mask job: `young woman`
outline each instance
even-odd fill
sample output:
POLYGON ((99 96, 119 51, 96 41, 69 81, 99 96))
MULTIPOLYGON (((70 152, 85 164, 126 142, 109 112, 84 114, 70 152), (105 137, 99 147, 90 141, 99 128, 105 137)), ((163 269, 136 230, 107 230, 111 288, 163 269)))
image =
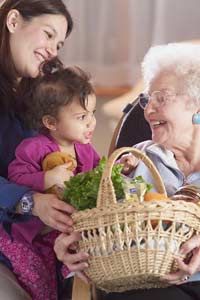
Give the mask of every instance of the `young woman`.
MULTIPOLYGON (((19 82, 24 78, 35 77, 39 74, 41 64, 55 57, 62 46, 66 38, 72 30, 73 25, 71 17, 67 9, 61 0, 6 0, 0 8, 0 177, 0 217, 1 223, 0 232, 10 235, 12 224, 22 222, 30 217, 24 215, 24 207, 28 208, 30 213, 37 217, 44 223, 62 232, 70 231, 72 224, 69 214, 73 212, 73 208, 59 200, 55 195, 42 194, 38 193, 33 194, 29 192, 31 188, 10 183, 7 179, 7 167, 11 160, 13 160, 16 147, 24 138, 32 135, 33 133, 25 127, 17 112, 18 110, 18 104, 16 98, 16 90, 19 82)), ((30 299, 30 296, 21 289, 9 268, 12 269, 10 261, 0 252, 0 299, 30 299)))

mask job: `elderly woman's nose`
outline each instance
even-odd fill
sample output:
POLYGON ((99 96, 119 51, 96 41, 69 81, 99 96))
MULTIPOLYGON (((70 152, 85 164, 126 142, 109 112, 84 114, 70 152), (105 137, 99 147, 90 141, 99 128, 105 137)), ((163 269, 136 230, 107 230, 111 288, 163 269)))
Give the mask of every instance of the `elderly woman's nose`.
POLYGON ((144 111, 148 113, 155 110, 156 110, 157 106, 156 100, 155 102, 154 99, 150 99, 146 105, 144 110, 146 110, 144 111))

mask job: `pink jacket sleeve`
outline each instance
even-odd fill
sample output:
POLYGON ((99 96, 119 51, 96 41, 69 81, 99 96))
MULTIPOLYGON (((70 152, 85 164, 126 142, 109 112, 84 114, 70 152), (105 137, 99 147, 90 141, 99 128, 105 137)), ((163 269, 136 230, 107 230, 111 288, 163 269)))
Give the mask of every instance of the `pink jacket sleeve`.
POLYGON ((99 154, 97 153, 93 146, 92 145, 93 153, 93 168, 94 168, 99 164, 100 158, 99 154))
POLYGON ((27 186, 35 191, 42 192, 44 191, 44 172, 41 167, 41 163, 45 155, 44 155, 43 151, 42 146, 39 142, 35 142, 35 140, 30 138, 25 140, 21 142, 17 148, 15 153, 16 157, 14 161, 11 162, 8 168, 8 176, 9 180, 18 184, 27 186))

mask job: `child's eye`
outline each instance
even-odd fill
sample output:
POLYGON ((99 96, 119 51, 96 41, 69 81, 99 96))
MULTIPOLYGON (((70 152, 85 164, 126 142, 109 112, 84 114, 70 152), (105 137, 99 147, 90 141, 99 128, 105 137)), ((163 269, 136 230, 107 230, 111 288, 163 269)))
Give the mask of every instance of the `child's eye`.
POLYGON ((80 120, 85 120, 86 116, 87 115, 82 115, 77 118, 80 120))

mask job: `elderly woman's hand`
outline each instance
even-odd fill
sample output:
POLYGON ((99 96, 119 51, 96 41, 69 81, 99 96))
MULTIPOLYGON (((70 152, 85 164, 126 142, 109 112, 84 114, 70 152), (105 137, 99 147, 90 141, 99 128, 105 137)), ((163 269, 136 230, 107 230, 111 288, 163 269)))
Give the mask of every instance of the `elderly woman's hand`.
POLYGON ((47 194, 35 193, 33 196, 34 201, 33 214, 34 215, 40 218, 41 221, 52 228, 62 232, 68 232, 68 233, 72 232, 73 228, 72 229, 73 223, 73 222, 70 216, 75 210, 72 206, 58 199, 56 195, 52 194, 47 194))
POLYGON ((199 235, 195 235, 182 245, 180 252, 182 254, 185 256, 187 255, 191 255, 190 261, 186 263, 182 260, 177 258, 177 261, 179 269, 176 273, 171 273, 163 277, 163 280, 167 281, 170 284, 182 284, 186 282, 189 278, 190 276, 195 274, 200 271, 200 237, 199 235))
POLYGON ((81 238, 80 234, 77 232, 73 232, 69 235, 63 233, 59 235, 55 241, 54 248, 54 250, 58 259, 59 260, 68 267, 71 272, 75 272, 81 279, 88 283, 89 281, 88 277, 84 274, 83 270, 87 268, 88 264, 87 259, 88 261, 89 256, 88 254, 80 251, 76 252, 77 247, 77 243, 81 238))
POLYGON ((123 165, 122 173, 125 175, 128 175, 137 167, 139 160, 130 153, 128 154, 126 154, 121 157, 119 161, 120 164, 124 164, 123 165))

